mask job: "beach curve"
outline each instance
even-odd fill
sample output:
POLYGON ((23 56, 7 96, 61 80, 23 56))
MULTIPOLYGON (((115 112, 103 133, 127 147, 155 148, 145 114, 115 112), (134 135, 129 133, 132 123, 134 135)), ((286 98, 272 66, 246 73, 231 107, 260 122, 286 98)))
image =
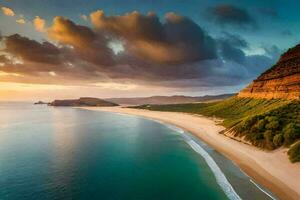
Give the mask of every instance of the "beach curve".
POLYGON ((145 117, 174 125, 187 131, 198 137, 212 147, 232 160, 252 178, 257 182, 267 188, 275 194, 281 199, 289 199, 293 200, 300 199, 300 164, 298 163, 294 164, 290 163, 287 157, 285 149, 276 150, 271 152, 264 151, 249 145, 231 139, 219 133, 220 131, 224 130, 224 127, 217 125, 214 120, 205 117, 182 113, 153 111, 118 107, 83 107, 86 109, 97 111, 102 111, 127 114, 145 117))

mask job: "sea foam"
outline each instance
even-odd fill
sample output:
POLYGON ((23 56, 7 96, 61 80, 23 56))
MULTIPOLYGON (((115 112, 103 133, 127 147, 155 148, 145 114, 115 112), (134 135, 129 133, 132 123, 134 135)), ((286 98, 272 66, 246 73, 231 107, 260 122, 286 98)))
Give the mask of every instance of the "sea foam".
POLYGON ((185 132, 184 130, 175 126, 167 124, 163 124, 166 126, 170 129, 183 135, 185 132))
POLYGON ((240 196, 236 193, 232 186, 229 182, 226 177, 222 171, 210 155, 197 143, 190 137, 185 133, 185 131, 177 127, 173 126, 167 126, 170 128, 180 133, 183 137, 187 143, 192 149, 203 157, 213 173, 218 184, 222 189, 226 195, 230 200, 241 200, 240 196))
POLYGON ((225 193, 228 198, 232 200, 241 200, 241 199, 237 193, 235 191, 219 167, 210 155, 198 144, 194 141, 190 139, 190 140, 186 142, 191 146, 191 148, 202 156, 205 160, 208 165, 212 171, 215 177, 217 182, 225 193))

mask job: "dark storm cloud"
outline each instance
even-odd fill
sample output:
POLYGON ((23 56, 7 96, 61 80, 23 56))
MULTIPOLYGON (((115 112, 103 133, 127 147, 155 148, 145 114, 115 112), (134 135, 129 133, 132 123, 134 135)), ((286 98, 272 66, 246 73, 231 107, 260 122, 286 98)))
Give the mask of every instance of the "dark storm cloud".
POLYGON ((263 48, 268 56, 275 59, 278 59, 283 52, 281 49, 279 49, 276 45, 273 45, 269 46, 264 46, 263 48))
POLYGON ((248 49, 249 45, 247 41, 241 37, 237 35, 233 35, 228 33, 224 33, 223 37, 221 37, 218 41, 220 55, 225 62, 224 66, 227 66, 227 69, 231 69, 226 73, 235 73, 235 78, 240 80, 245 79, 249 79, 253 78, 257 76, 262 72, 271 67, 278 59, 281 53, 280 49, 276 45, 270 46, 266 46, 262 47, 266 53, 262 55, 246 55, 244 50, 248 49))
POLYGON ((61 63, 61 53, 59 49, 51 43, 47 42, 40 43, 21 36, 19 34, 15 34, 4 38, 6 46, 5 50, 6 52, 22 58, 22 59, 33 62, 44 63, 57 64, 61 63))
POLYGON ((248 44, 246 40, 242 39, 241 37, 237 35, 233 35, 228 33, 224 33, 224 36, 218 40, 219 47, 220 49, 220 53, 223 58, 223 59, 233 61, 240 64, 244 64, 245 62, 246 57, 244 51, 242 50, 248 48, 248 44))
POLYGON ((223 26, 230 25, 236 26, 239 27, 251 27, 249 28, 257 27, 256 21, 255 20, 249 13, 246 9, 240 8, 233 5, 227 4, 220 4, 208 9, 209 16, 217 23, 223 26))
MULTIPOLYGON (((95 27, 94 29, 76 24, 70 20, 62 17, 55 17, 52 24, 45 32, 54 44, 47 42, 38 42, 19 35, 5 36, 3 40, 6 48, 2 51, 8 55, 0 58, 4 65, 0 67, 0 71, 23 75, 16 80, 21 82, 64 83, 91 83, 109 81, 119 81, 128 80, 137 84, 147 84, 174 87, 227 86, 241 83, 259 72, 262 66, 269 67, 273 60, 266 56, 246 56, 244 50, 249 46, 246 40, 239 36, 226 33, 220 38, 214 39, 209 35, 198 25, 188 18, 172 13, 167 13, 163 22, 153 13, 145 15, 135 12, 119 16, 105 16, 101 10, 91 13, 91 20, 95 27), (121 41, 124 45, 124 51, 117 55, 108 47, 109 41, 121 41), (23 62, 14 62, 14 59, 19 59, 23 62)), ((275 51, 268 49, 270 54, 275 51)))
POLYGON ((172 13, 167 13, 165 17, 165 21, 163 24, 154 13, 148 13, 147 15, 143 15, 137 12, 133 12, 120 16, 105 16, 104 12, 100 10, 93 12, 90 16, 92 22, 97 29, 103 32, 111 33, 124 40, 128 51, 140 58, 159 63, 169 64, 171 63, 176 64, 216 58, 216 50, 214 40, 208 35, 204 31, 201 27, 191 20, 185 17, 172 13))

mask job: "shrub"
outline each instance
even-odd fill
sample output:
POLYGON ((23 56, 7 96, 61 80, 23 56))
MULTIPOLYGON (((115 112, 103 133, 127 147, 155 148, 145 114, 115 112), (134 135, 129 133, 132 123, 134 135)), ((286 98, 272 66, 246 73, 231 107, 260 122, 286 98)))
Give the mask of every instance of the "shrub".
POLYGON ((278 121, 278 117, 274 116, 267 116, 266 118, 268 122, 277 121, 278 121))
POLYGON ((289 158, 292 163, 299 162, 300 162, 300 141, 297 142, 290 148, 288 152, 289 158))
POLYGON ((264 132, 265 143, 265 147, 269 149, 274 149, 273 139, 274 135, 275 135, 273 131, 269 130, 265 131, 267 132, 264 132))
POLYGON ((273 144, 277 147, 279 147, 283 145, 284 139, 283 134, 278 134, 274 136, 273 140, 273 144))
POLYGON ((266 129, 271 130, 277 130, 279 127, 280 126, 279 121, 275 120, 271 120, 273 121, 268 121, 270 122, 266 125, 266 129))
POLYGON ((266 130, 268 131, 264 132, 264 138, 268 141, 274 142, 273 141, 273 137, 274 135, 272 131, 270 130, 266 130))
POLYGON ((285 126, 283 130, 285 145, 289 145, 293 143, 296 139, 300 138, 300 132, 299 127, 297 127, 295 123, 289 123, 289 124, 285 126))
POLYGON ((255 129, 261 132, 263 132, 265 128, 266 121, 263 119, 260 120, 256 123, 254 127, 257 128, 255 129))
POLYGON ((247 118, 244 123, 243 126, 243 127, 245 130, 250 129, 253 125, 254 124, 256 123, 257 119, 256 117, 249 117, 251 118, 247 118))

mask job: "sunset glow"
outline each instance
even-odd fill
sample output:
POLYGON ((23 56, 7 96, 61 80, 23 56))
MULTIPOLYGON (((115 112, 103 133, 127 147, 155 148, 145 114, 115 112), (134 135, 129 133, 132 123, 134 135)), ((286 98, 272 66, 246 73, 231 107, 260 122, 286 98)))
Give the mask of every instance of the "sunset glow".
MULTIPOLYGON (((55 91, 58 87, 64 90, 63 95, 59 89, 55 96, 74 96, 71 87, 83 87, 95 92, 98 97, 109 95, 116 96, 121 91, 126 91, 125 96, 157 95, 186 94, 198 95, 207 93, 218 94, 222 91, 235 92, 242 88, 250 81, 274 63, 285 49, 298 41, 293 35, 300 31, 296 28, 292 32, 287 28, 295 26, 295 20, 286 21, 278 3, 269 3, 261 2, 254 6, 250 3, 224 4, 205 1, 199 3, 199 14, 194 15, 196 5, 180 2, 166 5, 163 9, 156 3, 151 4, 143 3, 126 4, 121 8, 112 9, 113 3, 87 3, 83 5, 64 1, 65 7, 74 8, 74 13, 61 7, 57 9, 55 2, 47 2, 45 6, 50 8, 44 11, 39 10, 40 2, 31 0, 35 6, 31 8, 24 2, 12 0, 1 4, 0 22, 2 31, 0 54, 1 99, 14 98, 11 91, 17 91, 21 95, 23 86, 28 84, 31 89, 32 101, 49 90, 55 91), (287 27, 279 32, 276 27, 282 26, 287 27), (274 40, 278 41, 277 45, 273 44, 274 40), (145 89, 141 94, 140 88, 145 89), (269 27, 271 20, 273 25, 269 27)), ((294 7, 286 3, 286 7, 292 12, 294 7)), ((78 91, 77 96, 85 95, 84 91, 78 91)))

